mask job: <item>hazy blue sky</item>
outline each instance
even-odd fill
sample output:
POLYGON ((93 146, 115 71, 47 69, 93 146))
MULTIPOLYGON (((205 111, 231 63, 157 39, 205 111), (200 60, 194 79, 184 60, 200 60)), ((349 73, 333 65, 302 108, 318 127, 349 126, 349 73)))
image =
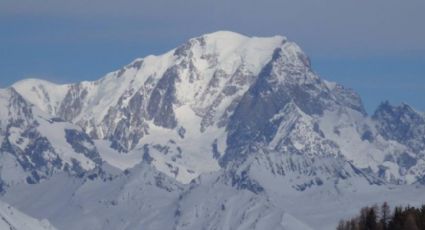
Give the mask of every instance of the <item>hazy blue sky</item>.
POLYGON ((137 57, 142 57, 148 54, 159 54, 175 47, 191 37, 218 30, 230 30, 249 35, 264 36, 281 34, 298 43, 311 58, 314 70, 323 78, 339 82, 358 91, 362 96, 368 111, 372 111, 381 101, 388 99, 392 103, 406 102, 425 112, 425 0, 419 0, 229 0, 217 0, 213 1, 197 0, 120 0, 75 0, 71 1, 59 0, 0 0, 0 88, 6 87, 19 79, 31 77, 42 78, 59 83, 98 79, 106 73, 119 68, 137 57))

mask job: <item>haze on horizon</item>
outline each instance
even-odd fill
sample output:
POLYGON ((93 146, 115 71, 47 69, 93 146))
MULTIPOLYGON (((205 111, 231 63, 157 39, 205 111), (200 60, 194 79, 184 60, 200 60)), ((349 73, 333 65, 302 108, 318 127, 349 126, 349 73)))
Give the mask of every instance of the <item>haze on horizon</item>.
POLYGON ((0 3, 0 88, 6 87, 21 79, 28 78, 40 78, 59 83, 98 79, 108 72, 115 70, 137 58, 152 54, 159 54, 175 47, 192 37, 218 30, 229 30, 252 36, 270 36, 278 34, 283 35, 300 45, 311 58, 314 70, 325 79, 335 81, 352 88, 360 93, 370 114, 381 101, 388 100, 394 104, 405 102, 420 110, 425 111, 425 33, 422 25, 425 20, 425 1, 419 0, 400 1, 394 0, 360 1, 351 0, 345 1, 331 0, 325 1, 301 0, 297 1, 281 0, 266 0, 202 1, 188 0, 183 4, 177 1, 158 0, 154 1, 143 1, 127 0, 119 1, 105 0, 81 1, 46 0, 41 3, 28 0, 17 1, 7 0, 0 3))

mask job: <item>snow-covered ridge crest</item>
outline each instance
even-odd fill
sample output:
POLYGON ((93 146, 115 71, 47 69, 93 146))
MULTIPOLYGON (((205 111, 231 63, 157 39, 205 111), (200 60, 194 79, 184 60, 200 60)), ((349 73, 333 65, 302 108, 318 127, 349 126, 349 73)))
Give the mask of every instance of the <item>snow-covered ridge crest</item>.
MULTIPOLYGON (((86 122, 94 117, 102 118, 107 114, 110 107, 118 103, 120 97, 130 98, 142 87, 146 85, 146 81, 158 82, 165 72, 175 66, 180 66, 181 75, 180 80, 189 80, 191 84, 177 93, 181 102, 190 96, 183 96, 189 93, 199 94, 201 84, 207 86, 218 69, 229 75, 238 70, 258 74, 262 66, 270 60, 274 50, 286 42, 286 38, 278 36, 267 38, 248 37, 232 32, 220 31, 191 39, 180 47, 158 56, 151 55, 144 58, 137 59, 130 64, 119 70, 108 74, 104 77, 96 81, 64 85, 55 85, 42 80, 25 80, 17 83, 12 86, 28 100, 45 111, 54 115, 61 114, 59 106, 65 100, 73 99, 78 95, 81 102, 81 111, 74 116, 69 118, 76 122, 86 122), (193 82, 194 75, 200 78, 198 82, 193 82), (64 97, 72 91, 68 98, 64 97), (192 70, 188 74, 186 70, 192 70), (187 90, 190 86, 191 91, 187 90)), ((98 130, 98 135, 102 137, 103 133, 98 130)))
POLYGON ((220 31, 208 34, 192 39, 179 47, 163 54, 157 56, 151 55, 142 58, 138 58, 126 66, 119 70, 110 73, 98 80, 92 82, 88 81, 72 84, 59 85, 40 79, 26 79, 13 84, 12 87, 22 94, 29 101, 39 107, 44 111, 54 115, 58 113, 59 106, 72 86, 76 86, 87 89, 89 94, 87 97, 90 98, 85 104, 87 112, 96 115, 103 115, 108 111, 96 111, 93 107, 107 107, 117 103, 118 98, 126 92, 137 90, 148 80, 159 79, 164 73, 168 69, 177 64, 185 64, 188 56, 192 61, 198 71, 205 81, 210 80, 205 76, 212 75, 204 73, 211 68, 219 68, 224 70, 229 73, 233 72, 242 64, 246 65, 249 71, 254 73, 258 73, 263 65, 269 61, 274 50, 287 41, 285 37, 280 36, 268 37, 248 37, 234 32, 226 31, 220 31), (208 66, 208 61, 213 61, 220 66, 208 66), (187 57, 185 52, 190 52, 187 57), (109 100, 104 99, 107 96, 109 100))
POLYGON ((25 79, 20 81, 13 84, 12 87, 21 93, 25 91, 24 97, 35 105, 42 110, 50 114, 56 114, 60 104, 69 88, 69 84, 61 85, 55 84, 48 81, 43 80, 39 79, 25 79))

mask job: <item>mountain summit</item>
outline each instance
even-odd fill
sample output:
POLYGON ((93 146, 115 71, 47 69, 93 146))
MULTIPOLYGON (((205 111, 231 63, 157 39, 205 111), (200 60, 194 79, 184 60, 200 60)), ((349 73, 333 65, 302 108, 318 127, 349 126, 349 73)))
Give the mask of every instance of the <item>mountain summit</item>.
MULTIPOLYGON (((220 31, 191 39, 165 54, 137 59, 128 65, 96 81, 62 85, 34 79, 24 80, 0 91, 0 102, 5 109, 0 112, 2 165, 11 161, 15 168, 2 167, 0 175, 5 191, 14 189, 16 184, 35 183, 47 183, 65 172, 71 176, 93 180, 110 180, 123 190, 109 193, 126 200, 121 192, 126 191, 129 197, 143 184, 149 188, 155 183, 162 193, 164 189, 170 192, 169 204, 179 203, 174 218, 182 229, 197 229, 198 223, 222 224, 220 219, 233 213, 224 206, 212 207, 228 198, 213 196, 205 200, 199 200, 199 194, 209 189, 228 195, 235 202, 245 202, 253 197, 264 206, 246 203, 259 216, 264 209, 270 219, 288 217, 293 223, 298 221, 278 208, 269 208, 270 197, 311 192, 336 194, 363 189, 367 191, 385 187, 425 183, 424 116, 405 105, 394 107, 386 103, 381 105, 372 117, 368 116, 357 93, 341 85, 321 79, 312 69, 308 56, 294 43, 281 36, 267 37, 249 37, 232 32, 220 31), (217 211, 215 218, 210 219, 203 207, 208 207, 217 211), (140 180, 131 175, 122 175, 113 170, 143 174, 140 180), (194 210, 189 204, 195 200, 205 205, 194 210), (201 216, 196 221, 189 218, 192 211, 201 216), (21 176, 11 179, 10 174, 16 172, 21 176)), ((85 181, 80 190, 101 191, 107 189, 102 185, 85 181)), ((77 193, 78 202, 87 199, 84 193, 77 193)), ((52 224, 63 226, 60 217, 52 224)), ((101 210, 100 200, 94 213, 101 210)), ((144 197, 132 197, 144 200, 151 195, 144 197)))

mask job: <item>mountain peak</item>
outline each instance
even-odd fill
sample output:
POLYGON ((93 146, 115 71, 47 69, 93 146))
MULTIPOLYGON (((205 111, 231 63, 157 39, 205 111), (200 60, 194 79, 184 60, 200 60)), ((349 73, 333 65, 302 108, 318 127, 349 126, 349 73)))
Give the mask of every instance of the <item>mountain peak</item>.
POLYGON ((273 47, 273 49, 277 48, 287 42, 286 37, 282 36, 260 37, 250 37, 239 33, 228 31, 218 31, 210 33, 204 34, 200 36, 189 39, 188 41, 178 48, 176 54, 182 47, 187 48, 192 48, 192 49, 197 47, 205 51, 213 52, 218 53, 225 53, 234 52, 239 53, 243 50, 248 50, 253 48, 257 51, 261 52, 261 47, 273 47))
MULTIPOLYGON (((269 62, 277 49, 283 49, 291 45, 292 43, 287 42, 286 38, 281 36, 265 37, 249 37, 238 33, 226 31, 217 31, 217 32, 206 34, 190 39, 186 42, 174 50, 174 56, 181 60, 185 60, 186 65, 192 61, 191 65, 201 71, 205 70, 213 66, 221 69, 228 74, 232 73, 242 65, 249 71, 256 74, 260 71, 263 66, 269 62)), ((285 50, 289 52, 290 50, 285 50)))
POLYGON ((238 38, 248 38, 248 36, 244 35, 243 34, 231 31, 224 30, 221 30, 217 31, 201 35, 201 37, 206 37, 214 39, 221 39, 238 38))
POLYGON ((245 35, 237 32, 222 30, 218 30, 220 31, 217 31, 201 35, 200 37, 208 38, 212 40, 219 40, 238 39, 268 39, 273 38, 284 41, 288 39, 287 38, 283 36, 279 35, 262 37, 250 36, 245 35))
POLYGON ((54 87, 60 85, 49 81, 37 78, 28 78, 16 82, 11 86, 14 87, 20 87, 24 85, 32 85, 30 86, 39 85, 51 86, 54 87))
POLYGON ((398 105, 394 105, 392 104, 387 100, 386 100, 379 105, 375 112, 375 115, 373 116, 378 116, 379 114, 384 112, 394 114, 408 113, 409 114, 421 114, 409 105, 403 102, 398 105))
POLYGON ((425 150, 425 117, 419 112, 414 109, 410 106, 404 103, 399 104, 401 105, 395 106, 391 105, 387 100, 378 107, 374 114, 372 118, 377 122, 378 129, 383 136, 388 139, 395 140, 406 145, 415 152, 419 152, 425 150))

